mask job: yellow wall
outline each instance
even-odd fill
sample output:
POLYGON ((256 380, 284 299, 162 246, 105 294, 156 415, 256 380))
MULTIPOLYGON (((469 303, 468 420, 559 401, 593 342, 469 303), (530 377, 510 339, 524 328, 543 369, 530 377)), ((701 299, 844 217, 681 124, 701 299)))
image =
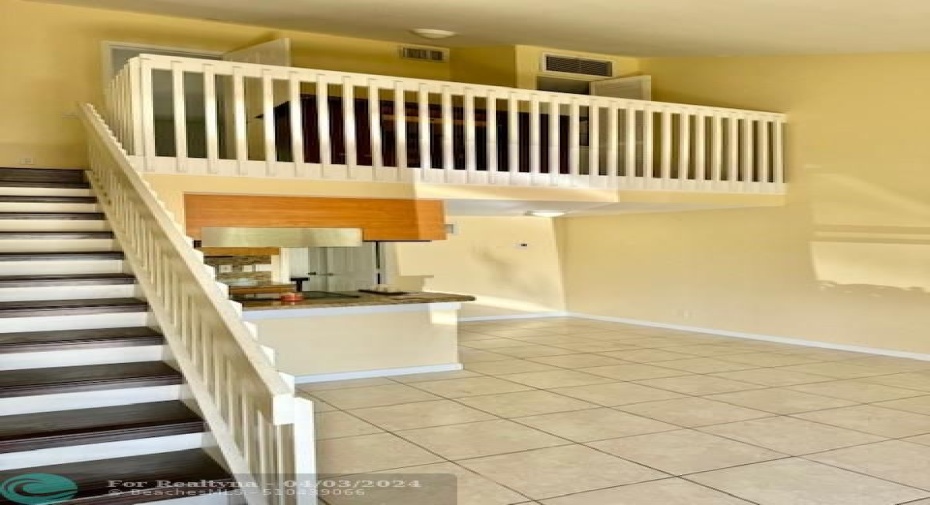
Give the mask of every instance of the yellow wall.
POLYGON ((395 264, 390 266, 392 275, 402 286, 415 289, 424 281, 426 290, 451 292, 476 296, 478 300, 465 305, 461 313, 462 317, 473 317, 559 311, 564 310, 564 295, 559 269, 559 256, 552 219, 525 217, 451 217, 447 221, 455 224, 457 232, 444 241, 427 243, 398 243, 394 247, 395 264), (518 244, 528 244, 524 249, 518 244))
POLYGON ((75 103, 90 101, 100 103, 102 86, 102 41, 116 41, 223 52, 277 37, 292 38, 295 66, 432 79, 450 79, 450 65, 399 59, 395 43, 331 36, 205 21, 63 6, 17 0, 0 0, 0 46, 5 48, 0 54, 0 111, 0 166, 18 166, 22 157, 32 156, 37 166, 52 167, 84 166, 85 161, 83 135, 78 120, 63 115, 76 112, 75 103))
POLYGON ((487 46, 483 47, 453 48, 450 53, 451 77, 453 81, 510 87, 516 87, 516 46, 487 46))
POLYGON ((925 353, 929 353, 930 301, 930 147, 927 136, 930 113, 930 54, 900 55, 654 59, 643 62, 644 73, 653 75, 658 100, 788 112, 788 205, 782 208, 714 211, 565 219, 560 225, 569 310, 682 325, 925 353))
POLYGON ((516 49, 516 87, 528 89, 536 89, 536 77, 541 69, 541 62, 544 54, 551 53, 585 58, 606 59, 614 62, 614 73, 617 77, 640 73, 640 60, 630 57, 573 51, 534 46, 518 45, 516 49))

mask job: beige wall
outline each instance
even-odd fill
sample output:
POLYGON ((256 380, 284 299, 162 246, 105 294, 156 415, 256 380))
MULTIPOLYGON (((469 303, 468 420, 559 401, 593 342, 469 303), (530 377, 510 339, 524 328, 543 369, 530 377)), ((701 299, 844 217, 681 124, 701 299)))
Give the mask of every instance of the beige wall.
POLYGON ((0 111, 0 166, 18 166, 22 157, 32 156, 37 166, 53 167, 83 166, 85 162, 83 135, 78 120, 63 115, 76 112, 76 103, 90 101, 100 103, 102 86, 102 41, 115 41, 223 52, 272 38, 287 37, 292 38, 295 66, 432 79, 450 79, 450 65, 399 59, 395 43, 331 36, 205 21, 63 6, 18 0, 0 0, 0 45, 5 48, 0 54, 0 111))
POLYGON ((484 47, 454 48, 451 51, 451 79, 458 82, 462 82, 509 87, 516 87, 516 46, 488 46, 484 47))
POLYGON ((425 289, 433 291, 444 291, 476 296, 478 301, 465 304, 461 317, 473 317, 547 312, 564 310, 564 295, 559 269, 559 257, 552 220, 544 218, 524 217, 449 217, 448 222, 456 224, 456 234, 441 242, 419 243, 399 243, 394 246, 394 262, 391 274, 403 286, 413 289, 420 288, 419 283, 425 281, 425 289), (523 249, 519 244, 528 244, 523 249))
POLYGON ((566 219, 560 226, 569 309, 573 311, 708 328, 926 353, 930 352, 930 309, 930 194, 928 124, 930 113, 930 54, 903 55, 656 59, 643 62, 644 73, 653 75, 658 100, 788 112, 788 205, 782 208, 715 211, 566 219))

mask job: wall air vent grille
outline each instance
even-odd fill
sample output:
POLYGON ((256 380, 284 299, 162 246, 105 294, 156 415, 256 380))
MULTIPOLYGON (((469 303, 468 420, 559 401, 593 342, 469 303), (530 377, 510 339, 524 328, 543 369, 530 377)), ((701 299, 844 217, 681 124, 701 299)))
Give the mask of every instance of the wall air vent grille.
POLYGON ((400 54, 401 58, 408 59, 435 62, 443 62, 447 61, 448 57, 447 51, 439 49, 407 46, 400 46, 400 54))
POLYGON ((613 62, 605 60, 598 60, 556 55, 545 55, 543 65, 543 71, 548 72, 554 72, 569 73, 593 76, 609 77, 613 76, 613 62))

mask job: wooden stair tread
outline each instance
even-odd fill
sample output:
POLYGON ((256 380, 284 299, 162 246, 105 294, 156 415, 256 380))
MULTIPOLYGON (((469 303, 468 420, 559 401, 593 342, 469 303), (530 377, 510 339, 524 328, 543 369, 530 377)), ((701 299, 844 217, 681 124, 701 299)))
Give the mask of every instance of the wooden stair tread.
POLYGON ((67 180, 84 181, 84 170, 73 168, 29 168, 7 167, 0 167, 0 181, 9 179, 18 180, 67 180))
POLYGON ((102 273, 98 274, 67 274, 0 276, 0 288, 9 287, 30 287, 104 285, 136 284, 136 279, 132 274, 112 273, 102 273))
MULTIPOLYGON (((0 195, 0 202, 11 203, 54 203, 77 204, 97 204, 97 197, 63 196, 26 195, 0 195)), ((3 182, 0 182, 0 186, 2 186, 3 182)))
POLYGON ((90 187, 89 183, 83 182, 44 181, 9 180, 0 180, 0 187, 34 188, 53 188, 57 189, 61 188, 68 189, 89 189, 90 187))
POLYGON ((0 479, 5 479, 26 473, 45 473, 63 476, 75 481, 78 487, 77 495, 73 499, 59 503, 65 504, 124 505, 162 501, 183 496, 161 496, 156 493, 128 494, 129 490, 138 488, 122 488, 126 493, 114 493, 111 485, 113 481, 145 483, 142 489, 154 490, 163 487, 166 482, 193 483, 204 481, 209 485, 202 488, 185 487, 191 496, 224 490, 221 486, 234 483, 234 479, 202 450, 194 449, 157 454, 54 465, 4 471, 0 473, 0 479))
POLYGON ((181 384, 182 378, 180 372, 162 362, 141 362, 133 363, 76 366, 6 371, 0 373, 0 398, 48 394, 66 393, 138 387, 181 384))
POLYGON ((0 240, 8 239, 57 239, 61 240, 66 239, 114 239, 114 232, 104 231, 4 231, 0 233, 0 240))
POLYGON ((0 453, 4 453, 76 445, 202 432, 205 422, 179 401, 166 401, 140 404, 5 416, 0 427, 0 453))
POLYGON ((78 251, 74 252, 48 252, 42 253, 14 252, 0 253, 0 261, 45 261, 68 260, 120 260, 124 258, 124 254, 119 251, 78 251))
POLYGON ((38 300, 0 302, 0 318, 11 317, 35 317, 61 315, 101 314, 119 312, 139 312, 148 310, 148 303, 144 300, 133 298, 103 298, 95 299, 38 300))
POLYGON ((164 338, 158 331, 145 327, 129 327, 127 328, 117 328, 49 331, 30 332, 0 333, 0 354, 19 352, 30 352, 46 350, 67 350, 79 348, 95 348, 158 345, 163 344, 164 338))
POLYGON ((0 212, 0 220, 105 220, 105 214, 98 212, 0 212))

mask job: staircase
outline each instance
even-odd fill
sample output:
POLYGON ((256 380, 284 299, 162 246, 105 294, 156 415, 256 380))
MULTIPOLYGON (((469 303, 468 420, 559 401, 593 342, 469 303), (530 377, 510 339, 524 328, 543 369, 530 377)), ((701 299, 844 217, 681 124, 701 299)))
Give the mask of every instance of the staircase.
POLYGON ((162 335, 155 329, 149 306, 123 260, 123 256, 81 170, 0 169, 0 441, 0 503, 132 504, 154 502, 193 504, 232 504, 236 498, 217 492, 235 480, 203 450, 211 441, 204 421, 181 400, 187 396, 183 376, 170 364, 171 357, 162 335), (70 479, 77 487, 51 490, 16 486, 18 475, 53 474, 70 479), (17 501, 12 493, 63 491, 64 500, 17 501), (201 486, 173 488, 171 482, 204 482, 201 486), (112 481, 133 482, 132 486, 112 486, 112 481))

